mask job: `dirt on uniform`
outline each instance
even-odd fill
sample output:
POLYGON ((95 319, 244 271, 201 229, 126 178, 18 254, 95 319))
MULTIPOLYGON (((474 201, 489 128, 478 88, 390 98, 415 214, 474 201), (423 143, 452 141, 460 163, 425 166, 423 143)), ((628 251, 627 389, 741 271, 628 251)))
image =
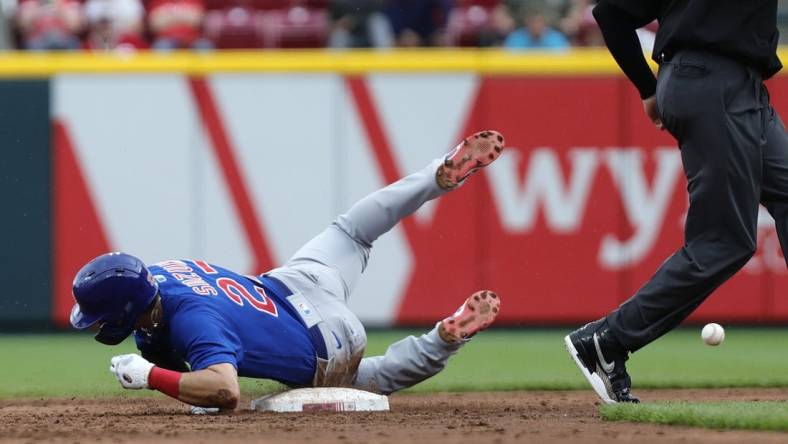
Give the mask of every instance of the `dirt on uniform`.
MULTIPOLYGON (((721 443, 788 443, 788 433, 710 430, 642 424, 605 422, 600 419, 595 397, 590 391, 562 392, 502 392, 413 395, 406 394, 390 396, 391 412, 290 414, 260 413, 248 410, 248 399, 236 413, 216 416, 192 416, 185 405, 161 396, 85 400, 53 399, 0 401, 0 443, 189 443, 227 444, 255 442, 276 443, 376 443, 408 444, 429 443, 555 443, 562 442, 604 443, 635 442, 639 444, 680 442, 721 443)), ((679 390, 637 391, 644 400, 788 400, 788 389, 725 389, 721 390, 679 390)))

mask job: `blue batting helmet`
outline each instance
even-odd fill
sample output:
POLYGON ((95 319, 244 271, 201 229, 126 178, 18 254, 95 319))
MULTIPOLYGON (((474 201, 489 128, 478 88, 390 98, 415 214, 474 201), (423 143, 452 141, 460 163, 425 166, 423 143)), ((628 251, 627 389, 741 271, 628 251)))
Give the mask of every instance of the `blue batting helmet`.
POLYGON ((139 319, 152 304, 158 292, 158 284, 141 260, 129 254, 114 252, 99 256, 82 267, 75 277, 72 290, 76 303, 71 310, 70 321, 74 328, 85 329, 97 325, 99 329, 95 337, 97 341, 109 345, 119 344, 133 332, 136 323, 139 319))

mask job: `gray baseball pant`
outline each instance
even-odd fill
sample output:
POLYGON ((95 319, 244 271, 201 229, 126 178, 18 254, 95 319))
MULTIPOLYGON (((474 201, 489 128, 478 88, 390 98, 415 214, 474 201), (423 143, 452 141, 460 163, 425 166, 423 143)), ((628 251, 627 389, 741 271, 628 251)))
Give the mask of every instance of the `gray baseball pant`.
POLYGON ((401 219, 413 213, 426 202, 447 193, 436 184, 435 173, 443 159, 436 159, 422 170, 401 179, 361 199, 320 234, 308 242, 283 266, 268 273, 285 283, 293 292, 302 295, 323 320, 318 324, 326 342, 329 361, 318 363, 320 375, 313 384, 317 386, 351 386, 370 391, 387 394, 412 386, 440 372, 450 358, 464 342, 448 344, 440 338, 437 327, 419 337, 410 336, 391 345, 383 356, 362 358, 366 342, 364 327, 347 306, 351 294, 367 265, 373 242, 396 225, 401 219))

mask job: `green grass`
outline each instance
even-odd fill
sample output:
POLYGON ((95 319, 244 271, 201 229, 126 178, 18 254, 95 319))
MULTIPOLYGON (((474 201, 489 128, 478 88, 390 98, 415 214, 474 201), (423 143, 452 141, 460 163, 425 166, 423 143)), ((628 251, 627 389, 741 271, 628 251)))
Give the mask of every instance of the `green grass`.
POLYGON ((642 404, 638 405, 622 404, 604 406, 600 409, 603 419, 611 421, 620 421, 641 422, 720 429, 742 429, 776 431, 788 431, 788 403, 775 401, 762 401, 760 402, 720 402, 698 403, 675 402, 642 404))
MULTIPOLYGON (((697 328, 675 331, 634 355, 628 364, 636 388, 678 388, 771 386, 788 387, 788 355, 785 351, 788 340, 788 329, 728 329, 725 344, 715 348, 702 345, 697 328)), ((534 389, 586 389, 586 383, 563 349, 563 330, 496 330, 482 333, 452 358, 446 370, 434 378, 410 390, 414 392, 534 389)), ((108 370, 110 356, 135 351, 131 340, 115 347, 106 347, 81 334, 50 335, 0 335, 0 398, 19 397, 79 397, 117 395, 122 392, 108 370)), ((405 336, 411 332, 396 330, 370 333, 367 355, 382 354, 389 344, 405 336)), ((242 379, 242 390, 250 395, 265 392, 277 386, 272 382, 242 379)), ((149 391, 139 391, 142 396, 149 391)))
MULTIPOLYGON (((788 329, 728 329, 725 343, 718 347, 708 347, 701 342, 700 329, 689 328, 675 331, 633 355, 627 363, 636 388, 705 388, 728 387, 788 387, 788 353, 785 353, 788 340, 788 329)), ((415 387, 410 391, 456 391, 534 389, 586 389, 587 384, 564 349, 563 338, 566 332, 562 330, 485 331, 458 353, 440 375, 415 387)), ((370 343, 369 352, 382 353, 386 345, 402 336, 401 332, 380 333, 370 343)))

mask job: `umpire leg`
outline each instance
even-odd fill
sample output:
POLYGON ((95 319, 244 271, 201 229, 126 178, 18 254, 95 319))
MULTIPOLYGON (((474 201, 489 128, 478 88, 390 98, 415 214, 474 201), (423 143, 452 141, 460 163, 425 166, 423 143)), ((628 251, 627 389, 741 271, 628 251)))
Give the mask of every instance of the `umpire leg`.
POLYGON ((661 65, 658 84, 657 99, 663 122, 678 141, 688 182, 689 206, 685 229, 685 244, 663 264, 652 278, 632 297, 607 317, 611 331, 626 350, 635 351, 674 328, 702 303, 706 297, 744 265, 755 252, 758 205, 761 196, 762 150, 764 143, 764 108, 760 98, 761 79, 750 70, 732 61, 705 53, 679 52, 671 63, 661 65))
MULTIPOLYGON (((779 240, 788 266, 788 136, 782 121, 770 106, 767 108, 766 141, 763 151, 763 180, 761 198, 761 203, 767 208, 774 219, 779 240)), ((767 101, 768 97, 764 88, 764 96, 767 101)))

